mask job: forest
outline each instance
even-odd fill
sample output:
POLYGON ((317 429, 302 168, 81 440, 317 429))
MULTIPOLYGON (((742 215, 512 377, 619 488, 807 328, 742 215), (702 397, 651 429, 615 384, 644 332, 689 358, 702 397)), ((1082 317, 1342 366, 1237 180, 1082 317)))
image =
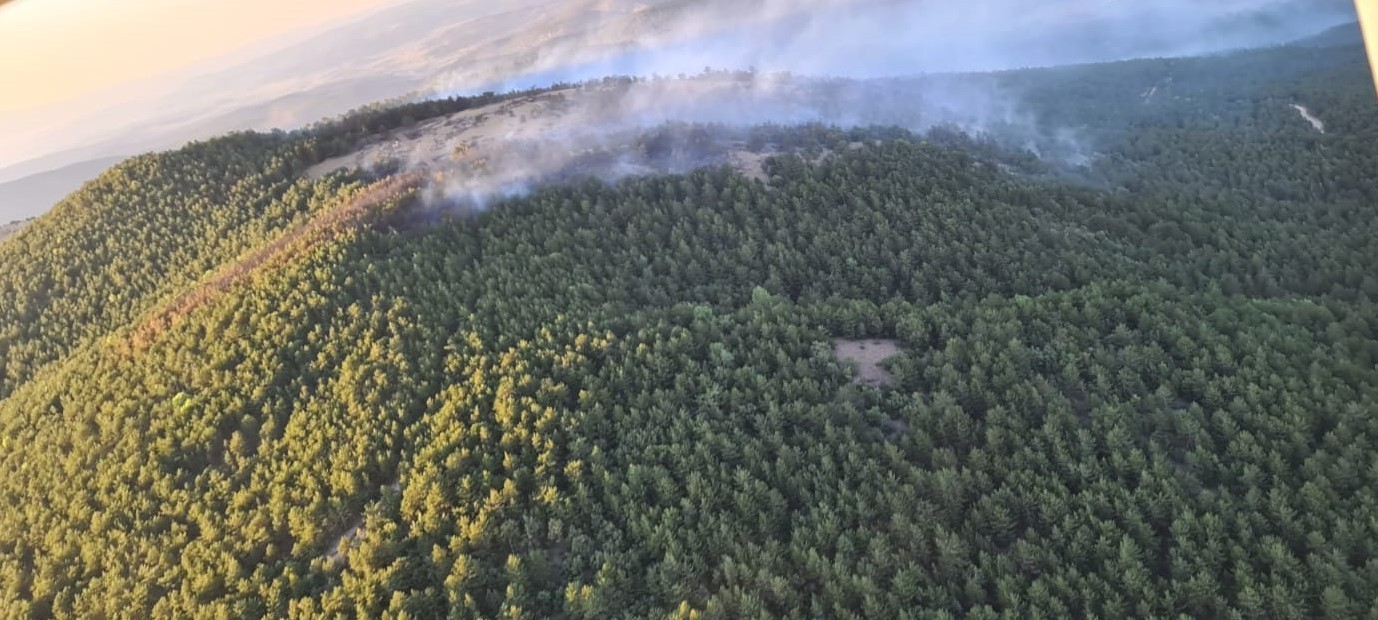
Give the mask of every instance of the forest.
POLYGON ((550 186, 469 217, 402 226, 417 204, 408 184, 342 172, 311 181, 303 171, 376 132, 498 100, 503 94, 370 108, 299 131, 232 135, 123 162, 0 245, 0 617, 758 618, 1053 618, 1076 617, 1371 618, 1378 607, 1378 216, 1378 104, 1359 45, 1329 41, 1190 59, 1161 59, 942 78, 989 81, 1022 93, 1037 125, 1071 128, 1094 156, 1083 165, 1037 158, 1003 136, 819 126, 755 128, 751 140, 791 146, 766 162, 767 182, 718 166, 683 174, 550 186), (894 340, 889 385, 865 385, 833 351, 834 339, 894 340), (1297 103, 1326 121, 1321 134, 1296 113, 1297 103), (360 196, 381 196, 379 208, 359 208, 360 196))

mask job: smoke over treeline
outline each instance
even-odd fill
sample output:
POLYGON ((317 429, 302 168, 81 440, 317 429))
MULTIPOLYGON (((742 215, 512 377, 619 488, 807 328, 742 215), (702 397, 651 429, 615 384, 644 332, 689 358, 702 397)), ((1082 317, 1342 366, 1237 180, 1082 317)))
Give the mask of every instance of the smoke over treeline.
MULTIPOLYGON (((469 88, 504 90, 567 84, 571 87, 423 123, 414 129, 381 138, 360 152, 327 165, 420 171, 432 179, 431 202, 484 207, 492 198, 522 194, 537 184, 589 176, 612 181, 629 175, 670 172, 726 161, 753 175, 761 157, 777 152, 782 145, 751 139, 750 126, 815 124, 843 127, 890 126, 918 132, 945 125, 974 134, 997 134, 1007 142, 1070 165, 1088 162, 1093 152, 1074 128, 1041 126, 1023 104, 1023 94, 994 79, 977 79, 958 73, 1147 56, 1195 54, 1287 41, 1354 18, 1343 0, 1194 2, 1171 0, 1150 3, 1054 1, 1032 5, 1004 0, 976 0, 964 3, 819 0, 796 2, 760 0, 743 4, 704 1, 649 5, 646 19, 664 22, 638 46, 597 60, 586 60, 597 43, 566 40, 542 49, 524 73, 469 88)), ((473 76, 449 75, 444 89, 461 93, 473 76)))
MULTIPOLYGON (((704 67, 854 78, 1008 68, 1148 56, 1178 55, 1284 42, 1354 17, 1351 0, 1149 0, 947 1, 929 0, 581 0, 412 0, 276 50, 259 49, 224 65, 199 68, 41 113, 0 115, 6 138, 0 161, 2 182, 82 162, 164 148, 237 130, 295 129, 373 102, 519 89, 619 75, 698 74, 704 67)), ((1019 107, 1015 99, 975 103, 991 109, 1019 107)), ((96 172, 67 177, 69 191, 96 172)))
POLYGON ((995 134, 1051 152, 1066 160, 1083 157, 1065 136, 1036 129, 1031 118, 1004 104, 1014 99, 996 95, 999 86, 958 76, 863 80, 806 77, 741 71, 707 71, 693 76, 640 78, 620 77, 562 86, 506 98, 375 136, 365 147, 316 167, 317 174, 344 167, 356 167, 384 174, 401 171, 422 173, 430 182, 429 203, 465 209, 482 208, 494 199, 524 194, 537 185, 591 178, 612 182, 628 176, 679 172, 727 162, 749 177, 768 182, 762 163, 768 156, 810 148, 816 160, 842 149, 859 148, 878 137, 897 137, 943 125, 972 134, 995 134), (828 128, 890 128, 839 132, 828 128))

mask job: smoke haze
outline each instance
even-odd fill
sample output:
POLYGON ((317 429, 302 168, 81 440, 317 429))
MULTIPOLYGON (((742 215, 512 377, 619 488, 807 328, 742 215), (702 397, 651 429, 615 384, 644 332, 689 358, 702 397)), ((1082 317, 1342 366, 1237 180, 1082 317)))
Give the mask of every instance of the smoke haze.
POLYGON ((438 78, 431 87, 438 93, 470 92, 477 88, 498 90, 544 86, 554 82, 577 82, 613 75, 675 75, 710 68, 860 78, 912 75, 921 73, 989 71, 1148 57, 1188 56, 1287 42, 1355 19, 1353 5, 1346 0, 1154 0, 1143 2, 1108 0, 1050 0, 1034 3, 1017 0, 974 0, 963 2, 872 0, 749 0, 738 3, 709 2, 689 3, 664 20, 670 24, 647 32, 624 52, 580 62, 607 49, 606 41, 573 39, 542 47, 526 69, 496 80, 485 79, 488 68, 467 69, 438 78))
MULTIPOLYGON (((706 67, 859 79, 957 71, 991 70, 1148 56, 1185 55, 1285 42, 1355 18, 1349 0, 1252 0, 1182 1, 1051 0, 1035 3, 1006 0, 972 0, 956 3, 927 0, 527 0, 499 5, 475 0, 416 0, 275 50, 245 51, 201 76, 181 72, 164 83, 148 82, 85 102, 43 111, 43 116, 0 117, 0 166, 42 155, 27 163, 0 170, 0 183, 78 162, 163 148, 237 129, 294 128, 378 99, 479 93, 595 79, 608 75, 695 75, 706 67)), ((745 109, 669 103, 637 109, 638 127, 666 120, 700 120, 716 122, 862 122, 847 110, 747 105, 745 109)), ((1020 117, 1018 97, 1010 93, 929 91, 928 98, 974 119, 964 125, 1020 117)), ((0 186, 0 220, 16 214, 0 186)), ((923 127, 928 120, 900 119, 899 125, 923 127)))
POLYGON ((759 157, 740 144, 747 127, 760 124, 892 125, 918 132, 943 124, 975 134, 991 132, 1021 140, 1021 146, 1063 164, 1085 165, 1094 155, 1071 127, 1039 127, 1023 108, 1020 95, 991 80, 972 80, 947 73, 986 71, 1154 56, 1196 55, 1292 40, 1354 18, 1346 2, 1224 2, 1209 4, 1170 0, 1145 5, 1115 2, 1048 2, 1033 8, 1008 0, 980 0, 956 6, 951 3, 814 0, 806 3, 765 0, 746 7, 702 2, 626 51, 593 61, 581 60, 602 47, 598 41, 569 40, 543 47, 526 72, 491 82, 483 67, 442 77, 434 87, 440 95, 532 88, 593 80, 610 75, 655 76, 621 88, 583 88, 560 93, 558 105, 520 100, 489 112, 522 118, 520 125, 478 114, 490 127, 475 129, 475 114, 458 123, 440 122, 421 131, 431 147, 418 147, 405 138, 359 156, 432 174, 434 201, 484 207, 492 198, 520 195, 539 183, 582 175, 612 180, 635 174, 680 171, 698 165, 759 157), (712 136, 666 131, 673 122, 715 126, 712 136), (677 157, 652 157, 643 152, 648 140, 667 140, 677 157), (449 158, 448 149, 457 145, 469 157, 449 158), (705 73, 708 68, 751 71, 747 73, 705 73))

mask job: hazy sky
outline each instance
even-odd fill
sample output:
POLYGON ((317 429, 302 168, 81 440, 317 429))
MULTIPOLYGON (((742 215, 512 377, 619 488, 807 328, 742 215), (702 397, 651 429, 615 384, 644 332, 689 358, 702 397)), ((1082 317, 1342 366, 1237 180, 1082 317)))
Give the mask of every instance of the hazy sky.
POLYGON ((256 42, 401 1, 397 0, 19 0, 0 2, 0 84, 5 94, 0 99, 0 114, 44 106, 211 59, 256 42))

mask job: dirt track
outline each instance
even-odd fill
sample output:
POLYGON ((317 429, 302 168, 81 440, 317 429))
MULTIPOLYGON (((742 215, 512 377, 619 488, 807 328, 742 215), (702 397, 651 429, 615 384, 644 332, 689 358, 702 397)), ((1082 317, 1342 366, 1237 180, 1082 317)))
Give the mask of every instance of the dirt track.
POLYGON ((1297 104, 1292 104, 1291 107, 1295 109, 1302 117, 1312 125, 1315 130, 1322 134, 1326 134, 1326 127, 1323 121, 1313 115, 1307 107, 1297 104))
POLYGON ((260 269, 289 260, 342 230, 364 222, 370 212, 388 201, 418 187, 421 180, 414 175, 402 175, 378 182, 365 188, 336 207, 329 209, 232 263, 225 265, 211 278, 151 312, 134 331, 130 342, 136 350, 143 348, 169 327, 191 312, 215 299, 260 269))

